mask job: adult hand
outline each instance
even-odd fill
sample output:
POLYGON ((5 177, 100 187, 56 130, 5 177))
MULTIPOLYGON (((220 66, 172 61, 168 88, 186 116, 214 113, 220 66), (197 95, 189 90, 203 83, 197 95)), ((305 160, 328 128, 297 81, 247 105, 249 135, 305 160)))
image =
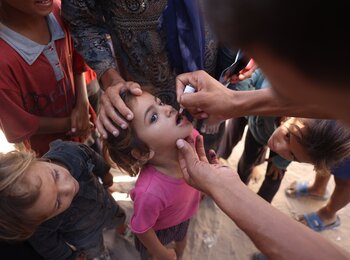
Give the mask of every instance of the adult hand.
POLYGON ((187 138, 186 141, 182 139, 177 140, 176 144, 179 150, 179 161, 182 172, 187 183, 209 195, 213 191, 221 186, 222 182, 228 181, 229 182, 239 177, 228 167, 218 164, 209 164, 207 159, 205 153, 203 138, 202 136, 198 136, 196 142, 196 147, 192 138, 187 138))
MULTIPOLYGON (((110 80, 105 78, 102 82, 108 82, 105 84, 105 92, 101 95, 100 104, 100 109, 96 123, 97 128, 99 132, 103 138, 107 138, 107 131, 112 132, 116 137, 119 133, 118 129, 113 125, 112 121, 119 126, 124 129, 128 126, 127 120, 132 120, 134 115, 130 109, 126 105, 120 96, 121 93, 125 91, 130 91, 134 95, 141 95, 142 91, 140 86, 138 83, 130 81, 124 81, 118 74, 118 78, 113 74, 115 78, 110 80)), ((102 76, 113 78, 113 76, 110 76, 111 72, 109 72, 102 76)), ((118 73, 114 71, 114 73, 118 73)))
POLYGON ((231 118, 230 112, 230 106, 235 92, 226 88, 219 82, 203 71, 197 71, 195 72, 187 73, 177 76, 176 83, 177 101, 191 113, 195 118, 207 118, 209 115, 217 118, 220 120, 231 118), (197 92, 193 93, 183 93, 185 85, 190 84, 196 88, 197 92))

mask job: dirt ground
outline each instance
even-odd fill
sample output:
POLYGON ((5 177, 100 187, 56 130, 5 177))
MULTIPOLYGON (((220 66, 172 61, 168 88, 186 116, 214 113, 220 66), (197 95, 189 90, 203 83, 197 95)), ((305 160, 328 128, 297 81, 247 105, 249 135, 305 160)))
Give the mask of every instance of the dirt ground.
MULTIPOLYGON (((183 260, 214 260, 250 259, 253 253, 258 251, 250 240, 216 205, 210 198, 206 197, 202 202, 199 210, 196 216, 192 219, 188 234, 188 241, 183 260)), ((305 198, 301 199, 296 199, 285 197, 284 190, 293 180, 313 180, 314 176, 313 167, 309 165, 298 163, 293 163, 289 166, 279 191, 271 204, 277 208, 292 217, 298 214, 315 211, 322 206, 325 202, 305 198)), ((133 235, 129 232, 123 237, 117 236, 114 230, 110 230, 105 233, 106 243, 112 254, 112 259, 117 260, 128 260, 139 259, 138 253, 133 245, 133 235)), ((341 226, 335 229, 325 231, 321 233, 325 238, 350 251, 350 206, 349 205, 338 212, 341 220, 341 226)), ((118 191, 113 194, 114 197, 126 211, 129 220, 132 213, 132 202, 127 194, 133 186, 136 179, 123 175, 117 171, 113 171, 115 178, 115 187, 118 191)), ((231 156, 226 163, 234 169, 236 169, 237 162, 242 151, 243 147, 241 142, 234 150, 231 156)), ((266 165, 260 165, 256 170, 257 181, 249 185, 255 192, 263 181, 266 165)), ((8 144, 0 131, 0 151, 7 151, 13 148, 8 144)), ((334 188, 334 181, 332 180, 328 187, 330 193, 334 188)), ((251 214, 259 214, 257 211, 251 214)))
MULTIPOLYGON (((199 210, 196 216, 192 219, 188 234, 188 241, 183 260, 230 260, 234 259, 241 260, 251 259, 253 253, 258 251, 251 241, 216 205, 210 198, 206 197, 202 202, 199 210)), ((309 198, 295 199, 286 197, 284 191, 289 184, 296 180, 313 180, 315 174, 311 165, 300 163, 292 163, 288 168, 288 170, 283 180, 279 191, 274 198, 272 205, 291 217, 304 213, 315 211, 325 204, 325 201, 314 200, 309 198)), ((341 220, 341 225, 335 229, 322 232, 322 236, 350 251, 350 216, 350 205, 349 205, 338 212, 341 220)), ((113 259, 138 259, 138 255, 132 244, 132 235, 122 239, 116 238, 114 234, 108 233, 108 242, 114 241, 108 245, 113 248, 113 259)), ((117 187, 120 193, 115 193, 115 198, 122 203, 122 205, 126 210, 129 217, 132 212, 132 203, 125 193, 133 187, 135 180, 129 177, 119 177, 120 173, 114 172, 118 177, 115 178, 117 187)), ((254 183, 250 183, 249 186, 252 190, 257 191, 263 180, 266 167, 266 163, 255 168, 255 175, 257 179, 254 183)), ((243 148, 243 143, 239 142, 229 159, 225 162, 235 170, 243 148)), ((332 178, 327 188, 330 193, 334 190, 334 182, 332 178)), ((257 211, 251 214, 259 214, 257 211)))

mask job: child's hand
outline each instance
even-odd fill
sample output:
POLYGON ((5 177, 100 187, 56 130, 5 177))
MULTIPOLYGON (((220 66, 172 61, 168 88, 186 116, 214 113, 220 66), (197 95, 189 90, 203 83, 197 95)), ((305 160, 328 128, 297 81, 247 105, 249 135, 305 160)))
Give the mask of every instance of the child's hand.
POLYGON ((176 260, 177 258, 175 250, 172 248, 166 248, 166 251, 165 251, 158 255, 154 255, 154 260, 176 260))
POLYGON ((281 180, 283 177, 286 170, 277 168, 273 163, 269 163, 268 166, 267 173, 266 171, 266 176, 271 176, 272 174, 272 180, 281 180))
POLYGON ((103 185, 106 189, 112 186, 113 184, 113 176, 109 171, 108 173, 104 175, 101 179, 102 179, 103 185))
POLYGON ((230 79, 230 83, 234 84, 251 77, 254 72, 257 68, 257 67, 253 59, 251 59, 245 68, 240 71, 238 75, 233 75, 230 79))
POLYGON ((71 116, 71 129, 70 134, 72 135, 86 137, 90 134, 90 131, 93 126, 94 125, 90 122, 89 107, 89 103, 82 102, 81 104, 77 103, 76 105, 72 111, 71 116))

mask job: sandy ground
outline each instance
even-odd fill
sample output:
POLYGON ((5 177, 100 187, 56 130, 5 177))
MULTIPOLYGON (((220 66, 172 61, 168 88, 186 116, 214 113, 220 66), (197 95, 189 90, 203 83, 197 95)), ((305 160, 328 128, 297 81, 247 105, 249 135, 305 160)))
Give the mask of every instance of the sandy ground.
MULTIPOLYGON (((210 198, 206 197, 202 202, 199 210, 196 216, 192 219, 188 234, 188 241, 183 260, 197 260, 216 259, 221 260, 244 259, 250 259, 252 254, 258 250, 255 247, 248 237, 220 210, 210 198)), ((313 167, 309 165, 297 163, 292 163, 289 167, 280 189, 271 204, 293 218, 297 214, 314 211, 322 206, 325 202, 305 198, 303 199, 294 199, 286 197, 283 190, 294 180, 313 180, 314 176, 313 167)), ((130 232, 123 237, 117 236, 114 230, 106 231, 106 243, 112 254, 112 259, 117 260, 126 260, 139 259, 138 254, 133 245, 133 237, 130 232)), ((350 251, 350 206, 349 205, 338 212, 341 219, 341 226, 335 229, 325 231, 321 233, 325 238, 350 251)), ((123 175, 117 171, 112 171, 115 175, 115 188, 119 191, 113 194, 115 198, 126 211, 128 220, 132 213, 132 202, 128 196, 128 192, 133 186, 136 179, 123 175)), ((242 151, 243 147, 242 141, 234 150, 233 153, 227 162, 233 169, 236 169, 237 162, 242 151)), ((255 169, 257 176, 260 177, 258 181, 249 185, 255 192, 263 181, 266 165, 262 165, 255 169)), ((0 151, 7 151, 13 148, 8 144, 0 131, 0 151)), ((330 193, 334 188, 334 183, 332 179, 328 187, 330 193)), ((252 212, 252 214, 259 214, 259 212, 252 212)))

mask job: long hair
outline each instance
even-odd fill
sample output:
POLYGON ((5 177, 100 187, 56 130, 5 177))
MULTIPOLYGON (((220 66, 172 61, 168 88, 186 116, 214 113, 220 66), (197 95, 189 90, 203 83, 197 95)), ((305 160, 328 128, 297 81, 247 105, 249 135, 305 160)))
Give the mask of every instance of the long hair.
POLYGON ((299 141, 310 157, 317 170, 326 170, 337 165, 347 158, 350 158, 350 131, 340 123, 334 120, 308 119, 300 119, 307 129, 302 136, 299 141))
MULTIPOLYGON (((119 133, 117 137, 110 133, 108 133, 107 139, 103 141, 103 154, 106 161, 110 163, 111 166, 116 166, 121 170, 127 173, 131 176, 135 176, 139 173, 143 166, 146 162, 137 159, 133 157, 132 152, 133 149, 137 149, 141 154, 145 154, 149 153, 149 149, 147 145, 142 142, 137 136, 136 133, 130 124, 129 124, 128 128, 124 129, 121 128, 115 124, 113 125, 118 129, 119 133)), ((125 104, 128 105, 134 96, 129 92, 127 91, 123 93, 122 92, 121 97, 125 104)))
POLYGON ((0 240, 13 241, 18 241, 28 239, 34 232, 44 219, 29 217, 26 211, 38 200, 39 192, 40 185, 32 185, 27 179, 25 175, 28 168, 36 161, 34 152, 25 152, 13 151, 6 154, 0 153, 0 240))

